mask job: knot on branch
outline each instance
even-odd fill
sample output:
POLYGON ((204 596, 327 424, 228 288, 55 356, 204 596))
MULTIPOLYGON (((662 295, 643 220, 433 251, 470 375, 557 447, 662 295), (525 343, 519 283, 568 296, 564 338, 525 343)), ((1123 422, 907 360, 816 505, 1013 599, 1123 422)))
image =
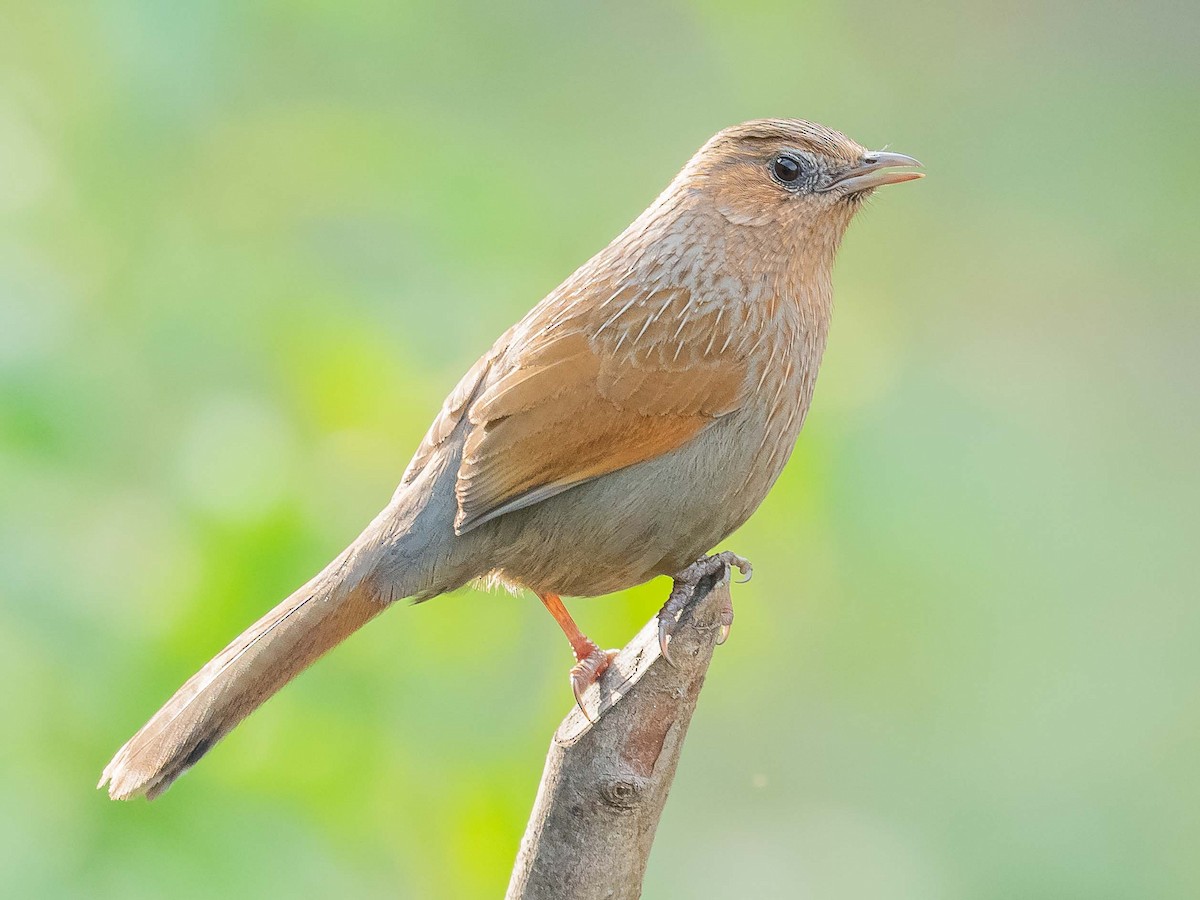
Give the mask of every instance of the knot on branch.
POLYGON ((672 592, 679 599, 650 621, 611 662, 608 671, 583 694, 582 709, 574 707, 555 732, 529 823, 519 851, 506 897, 514 900, 637 900, 656 828, 674 776, 685 737, 715 645, 723 640, 732 617, 727 570, 731 564, 748 571, 749 564, 730 553, 704 559, 677 577, 677 582, 693 577, 695 588, 672 592), (664 656, 660 622, 670 619, 667 631, 671 647, 680 653, 673 666, 664 656))
POLYGON ((608 805, 616 808, 626 810, 635 808, 639 804, 647 786, 647 780, 630 774, 609 776, 600 784, 599 791, 602 798, 608 805))

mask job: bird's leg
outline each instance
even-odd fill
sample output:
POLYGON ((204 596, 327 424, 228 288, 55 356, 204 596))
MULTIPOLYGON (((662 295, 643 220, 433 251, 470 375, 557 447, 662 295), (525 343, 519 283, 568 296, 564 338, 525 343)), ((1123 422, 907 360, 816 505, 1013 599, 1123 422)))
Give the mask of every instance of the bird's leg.
MULTIPOLYGON (((658 614, 660 651, 667 662, 673 664, 668 650, 669 638, 678 625, 678 617, 693 597, 698 586, 704 579, 719 575, 723 581, 729 581, 732 567, 737 567, 743 576, 741 583, 747 582, 752 578, 753 570, 749 560, 727 551, 702 558, 674 576, 674 584, 670 596, 658 614)), ((717 643, 722 645, 727 638, 734 618, 731 598, 721 611, 719 621, 721 628, 717 643)))
POLYGON ((595 683, 608 667, 612 659, 617 654, 616 650, 604 651, 582 633, 572 618, 558 595, 549 593, 543 594, 538 593, 539 597, 547 609, 557 622, 569 641, 577 663, 570 671, 570 679, 573 692, 580 710, 587 716, 582 699, 583 693, 591 684, 595 683))

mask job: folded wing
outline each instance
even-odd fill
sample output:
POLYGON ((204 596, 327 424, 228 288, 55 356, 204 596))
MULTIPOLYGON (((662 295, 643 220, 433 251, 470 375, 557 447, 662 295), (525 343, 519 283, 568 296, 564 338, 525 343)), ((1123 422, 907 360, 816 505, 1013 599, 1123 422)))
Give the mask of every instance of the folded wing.
POLYGON ((507 336, 509 349, 493 357, 490 371, 465 411, 470 423, 456 487, 459 510, 455 525, 460 534, 503 514, 534 504, 575 485, 675 450, 744 403, 750 388, 749 349, 719 305, 698 305, 686 290, 643 291, 631 290, 613 292, 606 301, 594 305, 569 296, 549 298, 507 336))

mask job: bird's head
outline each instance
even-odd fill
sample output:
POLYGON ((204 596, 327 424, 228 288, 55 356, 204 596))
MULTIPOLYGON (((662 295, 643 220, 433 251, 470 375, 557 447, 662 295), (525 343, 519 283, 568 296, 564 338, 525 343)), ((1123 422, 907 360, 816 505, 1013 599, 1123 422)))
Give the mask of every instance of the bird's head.
POLYGON ((923 177, 910 169, 921 164, 910 156, 886 151, 870 151, 841 133, 820 125, 797 119, 763 119, 727 128, 708 141, 684 168, 677 185, 736 225, 775 227, 790 232, 832 232, 838 241, 854 214, 875 188, 923 177))

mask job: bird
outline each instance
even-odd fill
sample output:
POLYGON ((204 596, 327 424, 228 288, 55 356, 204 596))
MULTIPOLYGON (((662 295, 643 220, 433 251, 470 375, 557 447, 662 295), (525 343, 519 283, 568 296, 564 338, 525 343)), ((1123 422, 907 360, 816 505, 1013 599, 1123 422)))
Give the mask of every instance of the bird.
MULTIPOLYGON (((833 264, 847 226, 877 188, 919 178, 919 161, 902 153, 869 150, 837 131, 803 119, 758 119, 723 129, 704 144, 643 213, 502 335, 451 391, 414 455, 389 503, 332 563, 231 642, 196 674, 115 754, 99 781, 113 799, 158 796, 241 721, 310 664, 398 600, 424 601, 480 579, 536 594, 565 633, 576 661, 569 676, 576 696, 603 675, 611 658, 577 628, 561 598, 610 594, 664 575, 684 579, 733 565, 749 573, 746 561, 729 553, 705 556, 752 515, 783 471, 806 417, 831 324, 833 264)), ((660 640, 666 653, 676 608, 660 612, 660 640)))

